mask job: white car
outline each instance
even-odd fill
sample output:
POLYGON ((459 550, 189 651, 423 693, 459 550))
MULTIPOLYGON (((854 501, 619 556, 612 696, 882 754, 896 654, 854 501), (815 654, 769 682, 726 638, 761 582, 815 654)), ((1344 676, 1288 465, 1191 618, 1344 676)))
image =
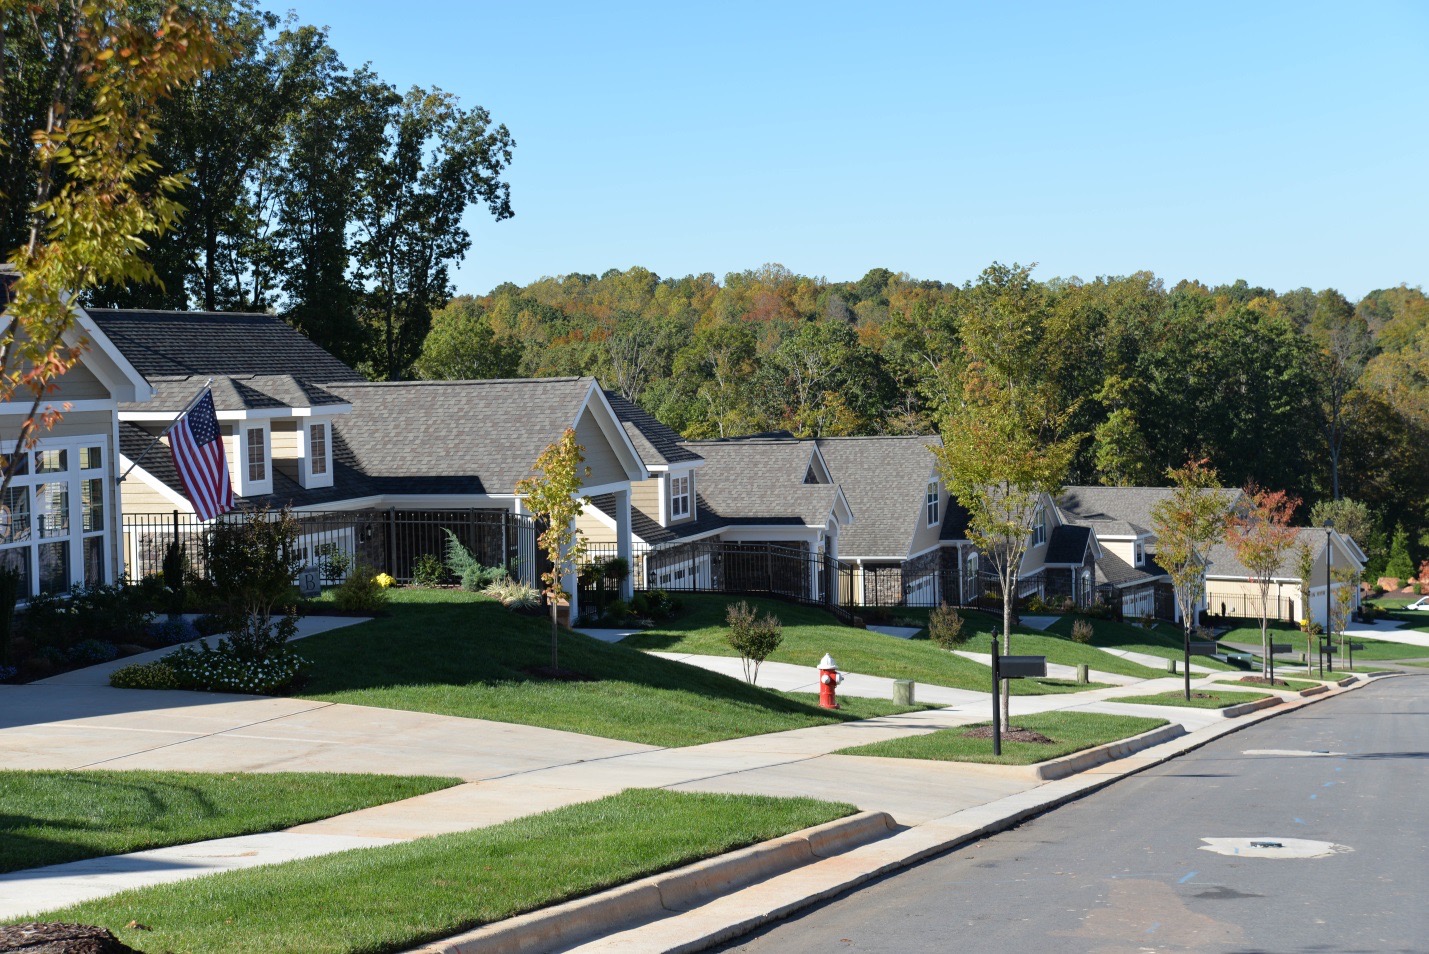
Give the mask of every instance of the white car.
POLYGON ((1412 610, 1429 611, 1429 596, 1425 596, 1408 605, 1405 609, 1412 610))

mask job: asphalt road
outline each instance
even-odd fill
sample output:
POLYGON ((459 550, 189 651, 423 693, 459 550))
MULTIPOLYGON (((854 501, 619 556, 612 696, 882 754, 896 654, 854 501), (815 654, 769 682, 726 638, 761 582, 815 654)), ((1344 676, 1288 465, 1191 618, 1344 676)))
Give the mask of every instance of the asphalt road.
POLYGON ((1429 952, 1429 674, 1395 677, 1233 734, 1013 829, 894 875, 722 948, 759 954, 811 952, 1128 952, 1429 952), (1279 841, 1285 848, 1264 848, 1256 858, 1247 841, 1223 843, 1225 854, 1201 849, 1215 838, 1279 841), (1292 839, 1331 843, 1328 856, 1296 858, 1292 839))

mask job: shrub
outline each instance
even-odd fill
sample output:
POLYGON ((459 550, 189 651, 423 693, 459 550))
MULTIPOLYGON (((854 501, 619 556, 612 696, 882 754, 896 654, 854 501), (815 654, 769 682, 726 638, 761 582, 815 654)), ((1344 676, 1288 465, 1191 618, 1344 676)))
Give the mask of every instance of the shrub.
POLYGON ((630 604, 623 600, 618 599, 613 601, 606 606, 604 616, 608 621, 617 623, 622 622, 630 616, 631 611, 630 604))
POLYGON ((336 543, 326 543, 315 547, 314 553, 322 582, 326 585, 337 585, 345 579, 353 564, 353 557, 336 543))
POLYGON ((88 639, 75 644, 66 655, 66 661, 73 665, 86 666, 109 662, 119 657, 119 651, 113 643, 94 639, 88 639))
POLYGON ((222 640, 216 648, 205 642, 196 647, 182 646, 161 660, 174 672, 178 688, 207 691, 270 694, 287 690, 300 673, 305 662, 284 643, 262 658, 240 656, 230 640, 222 640))
POLYGON ((745 601, 728 605, 726 619, 729 629, 727 636, 728 643, 740 656, 746 681, 752 685, 756 683, 759 665, 782 644, 782 626, 778 618, 769 613, 759 618, 745 601))
POLYGON ((1040 595, 1034 595, 1026 601, 1025 607, 1025 611, 1032 614, 1038 614, 1048 612, 1049 606, 1040 595))
POLYGON ((284 644, 296 631, 294 578, 303 564, 296 544, 298 525, 290 510, 275 514, 265 511, 245 515, 243 519, 222 521, 215 525, 205 539, 205 555, 209 578, 208 593, 224 609, 220 615, 230 636, 219 643, 232 657, 256 663, 273 654, 282 655, 284 644))
POLYGON ((530 609, 539 605, 541 597, 539 591, 532 587, 523 583, 507 579, 490 584, 483 590, 483 594, 497 600, 506 608, 516 610, 530 609))
POLYGON ((413 581, 414 585, 425 587, 433 587, 443 584, 448 577, 447 567, 440 557, 435 554, 427 553, 418 557, 413 565, 413 581))
POLYGON ((146 636, 152 615, 145 605, 144 593, 138 586, 122 585, 94 586, 76 593, 67 599, 44 594, 31 598, 25 610, 17 619, 17 632, 37 647, 48 646, 64 651, 85 640, 100 640, 108 642, 138 642, 146 636))
POLYGON ((1091 644, 1094 633, 1094 629, 1089 619, 1078 619, 1073 623, 1071 631, 1071 637, 1074 642, 1085 645, 1091 644))
POLYGON ((178 676, 174 669, 163 660, 148 663, 131 665, 115 670, 110 676, 110 685, 115 688, 164 690, 181 688, 178 676))
POLYGON ((390 588, 396 583, 396 579, 389 574, 382 572, 373 577, 373 581, 380 587, 385 590, 390 588))
POLYGON ((213 633, 200 633, 196 625, 180 616, 168 616, 151 624, 149 630, 150 641, 161 646, 168 646, 193 640, 203 635, 213 635, 213 633))
POLYGON ((7 565, 0 568, 0 668, 14 668, 7 665, 11 662, 11 642, 14 629, 15 609, 20 596, 21 577, 19 571, 11 566, 7 565))
POLYGON ((680 602, 671 597, 667 591, 658 588, 653 590, 637 592, 631 602, 631 612, 638 616, 656 620, 667 619, 681 608, 680 602))
POLYGON ((189 563, 185 547, 178 539, 171 541, 165 551, 162 563, 162 578, 167 597, 166 601, 168 612, 181 612, 184 604, 184 595, 189 563))
POLYGON ((345 580, 333 590, 334 603, 340 610, 348 612, 375 613, 385 606, 389 598, 385 587, 378 582, 378 576, 372 566, 360 561, 352 567, 345 580))
POLYGON ((197 617, 193 622, 193 627, 199 636, 205 637, 219 635, 228 631, 229 623, 222 616, 215 614, 207 614, 197 617))
POLYGON ((930 612, 928 626, 930 639, 941 648, 951 651, 965 642, 969 636, 963 632, 965 621, 955 608, 943 603, 930 612))

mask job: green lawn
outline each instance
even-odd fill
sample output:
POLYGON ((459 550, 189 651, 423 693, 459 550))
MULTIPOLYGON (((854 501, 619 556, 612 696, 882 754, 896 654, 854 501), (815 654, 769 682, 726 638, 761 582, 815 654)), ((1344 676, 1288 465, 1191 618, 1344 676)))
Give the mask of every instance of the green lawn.
MULTIPOLYGON (((843 625, 822 610, 772 600, 748 599, 761 612, 771 612, 782 620, 784 641, 769 660, 813 668, 825 652, 831 653, 842 669, 850 672, 913 680, 920 683, 990 692, 990 674, 986 666, 941 650, 924 636, 906 640, 843 625)), ((627 637, 621 645, 643 650, 729 656, 736 655, 725 640, 724 613, 735 597, 698 595, 682 597, 686 608, 676 618, 657 624, 657 628, 627 637)), ((1013 693, 1030 695, 1086 690, 1095 687, 1054 680, 1013 680, 1013 693)), ((1022 629, 1012 637, 1015 652, 1042 653, 1031 645, 1052 644, 1053 650, 1078 654, 1096 652, 1072 643, 1031 634, 1037 639, 1024 643, 1022 629)), ((993 617, 972 611, 965 616, 969 633, 991 628, 993 617)), ((1102 653, 1096 653, 1124 666, 1133 666, 1102 653)), ((979 651, 971 643, 963 648, 979 651)), ((1105 671, 1122 671, 1100 666, 1105 671)))
MULTIPOLYGON (((1104 652, 1094 646, 1080 644, 1055 633, 1026 630, 1018 630, 1012 636, 1012 650, 1014 654, 1046 655, 1048 662, 1071 666, 1084 663, 1094 670, 1148 679, 1167 676, 1165 668, 1154 668, 1104 652)), ((963 648, 977 652, 989 652, 991 631, 985 631, 963 648)))
MULTIPOLYGON (((1137 652, 1180 661, 1184 659, 1184 645, 1180 626, 1162 623, 1149 630, 1137 625, 1113 620, 1091 619, 1093 629, 1092 646, 1137 652)), ((1210 656, 1192 655, 1193 663, 1215 671, 1226 671, 1234 668, 1210 656)), ((1049 633, 1069 638, 1076 617, 1065 616, 1046 630, 1049 633)))
POLYGON ((305 773, 220 774, 134 771, 0 771, 0 872, 224 837, 272 831, 430 792, 458 784, 460 779, 359 774, 305 773))
MULTIPOLYGON (((1429 650, 1424 647, 1410 645, 1383 640, 1356 637, 1351 641, 1363 645, 1364 649, 1355 649, 1353 655, 1355 660, 1378 661, 1409 659, 1429 661, 1429 650)), ((1337 650, 1339 642, 1337 638, 1335 643, 1337 650)), ((1335 659, 1341 658, 1337 652, 1335 659)))
MULTIPOLYGON (((835 754, 951 761, 1028 765, 1143 733, 1167 724, 1167 720, 1141 717, 1055 711, 1013 718, 1012 726, 1037 731, 1053 740, 1053 744, 1026 742, 1005 742, 1001 757, 992 755, 992 739, 968 738, 964 733, 975 726, 965 726, 844 749, 835 754)), ((989 727, 992 723, 980 723, 977 727, 989 727)))
POLYGON ((297 645, 300 654, 311 661, 311 681, 299 693, 305 698, 526 724, 662 746, 681 746, 907 711, 889 701, 846 697, 837 713, 817 708, 811 696, 788 695, 750 686, 742 681, 566 631, 560 637, 561 667, 583 673, 589 681, 559 681, 532 677, 525 669, 549 664, 549 626, 544 620, 510 613, 487 597, 455 590, 394 589, 387 617, 308 638, 297 645))
MULTIPOLYGON (((1298 625, 1285 621, 1270 620, 1268 626, 1271 642, 1291 643, 1301 652, 1305 644, 1305 635, 1298 625)), ((1220 641, 1239 643, 1258 647, 1262 645, 1260 626, 1258 622, 1236 625, 1228 631, 1217 637, 1220 641)))
POLYGON ((238 954, 384 952, 400 950, 851 814, 854 806, 806 799, 628 790, 619 794, 481 829, 227 873, 131 891, 48 914, 44 919, 106 926, 128 944, 142 951, 238 954), (148 931, 126 929, 131 920, 146 926, 148 931))
POLYGON ((1242 691, 1232 690, 1227 691, 1192 688, 1192 700, 1187 701, 1181 691, 1170 691, 1153 695, 1117 697, 1114 701, 1120 703, 1172 706, 1194 708, 1219 709, 1250 702, 1254 702, 1271 697, 1264 693, 1254 694, 1242 691))

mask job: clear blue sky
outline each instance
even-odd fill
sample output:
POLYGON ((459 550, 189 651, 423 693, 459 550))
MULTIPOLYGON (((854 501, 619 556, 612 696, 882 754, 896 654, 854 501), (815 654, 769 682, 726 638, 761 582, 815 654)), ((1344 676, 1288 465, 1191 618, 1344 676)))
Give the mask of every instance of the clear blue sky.
POLYGON ((455 277, 460 292, 484 293, 500 281, 645 265, 663 276, 734 271, 776 261, 798 272, 844 281, 878 265, 924 278, 964 282, 993 260, 1040 263, 1038 276, 1093 276, 1151 269, 1171 283, 1186 276, 1214 283, 1240 278, 1277 288, 1336 286, 1353 299, 1376 286, 1429 284, 1429 3, 1393 2, 896 3, 564 4, 427 0, 290 0, 301 20, 330 26, 332 42, 350 67, 366 61, 397 87, 436 85, 490 110, 518 142, 510 177, 516 218, 495 225, 482 209, 468 215, 475 246, 455 277))

